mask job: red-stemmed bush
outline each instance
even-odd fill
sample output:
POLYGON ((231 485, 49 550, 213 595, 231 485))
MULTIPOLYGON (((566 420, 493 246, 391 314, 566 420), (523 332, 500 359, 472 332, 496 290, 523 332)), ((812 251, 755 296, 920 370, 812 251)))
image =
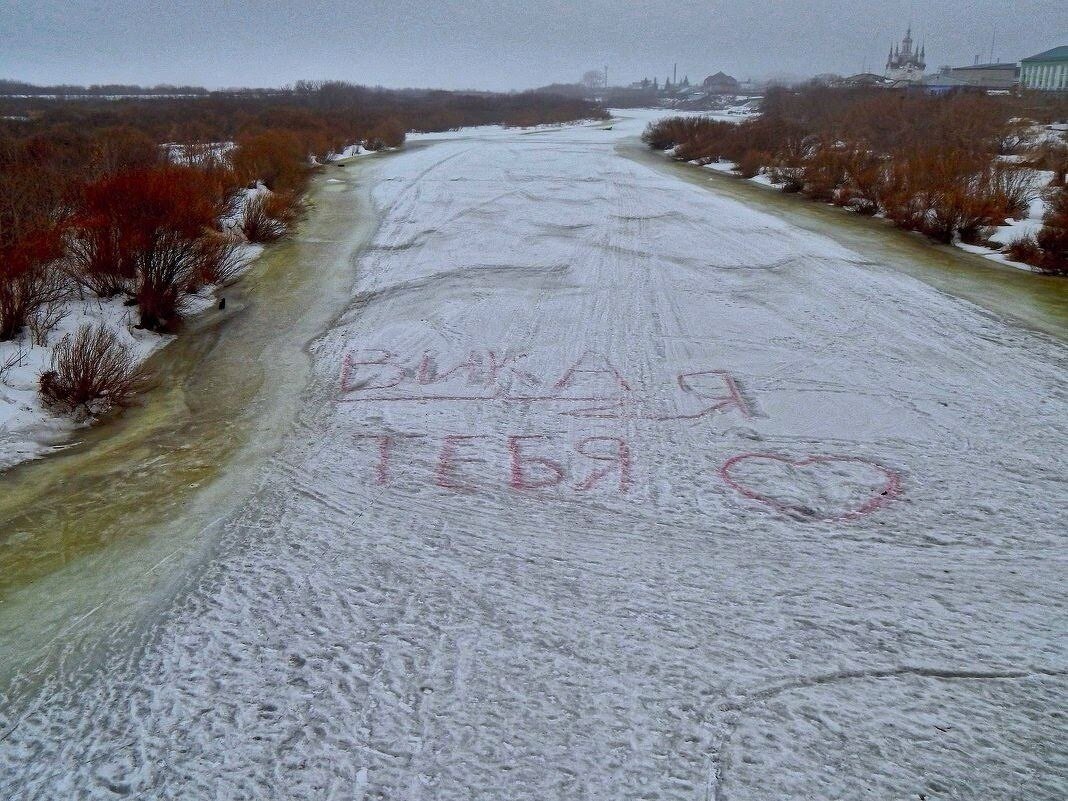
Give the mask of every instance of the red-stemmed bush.
POLYGON ((287 192, 254 194, 245 201, 242 216, 241 229, 248 241, 255 243, 269 243, 285 237, 292 229, 299 216, 299 199, 295 193, 287 192))
POLYGON ((196 292, 206 285, 227 286, 236 279, 246 264, 240 253, 240 242, 229 235, 217 232, 209 232, 197 240, 198 248, 195 268, 187 285, 187 291, 196 292))
POLYGON ((18 338, 39 307, 57 301, 64 293, 64 286, 53 264, 62 253, 63 228, 67 214, 65 196, 74 179, 65 170, 75 168, 67 159, 63 146, 81 141, 74 138, 68 143, 58 142, 66 136, 57 132, 56 138, 32 137, 20 142, 0 137, 0 341, 18 338))
POLYGON ((242 181, 248 183, 260 181, 271 190, 291 190, 301 186, 308 172, 311 153, 296 134, 290 131, 278 129, 239 137, 232 158, 233 168, 242 181))
POLYGON ((224 209, 216 182, 202 171, 192 167, 167 165, 154 168, 134 170, 106 176, 84 187, 80 204, 71 226, 71 259, 75 276, 93 290, 104 296, 114 295, 127 288, 136 279, 136 262, 140 255, 151 250, 159 231, 175 232, 192 239, 213 225, 224 209))
POLYGON ((377 123, 366 135, 364 145, 368 150, 376 151, 388 148, 397 148, 404 144, 406 137, 405 126, 397 118, 387 118, 377 123))
POLYGON ((66 284, 52 262, 61 254, 60 232, 54 228, 46 228, 33 232, 22 230, 20 238, 0 243, 0 341, 10 340, 20 335, 35 313, 42 306, 59 301, 67 294, 66 284))
POLYGON ((213 227, 226 206, 225 181, 210 171, 182 165, 167 165, 146 169, 127 171, 92 182, 85 187, 79 211, 71 227, 69 254, 72 275, 84 286, 105 297, 128 291, 136 298, 142 327, 157 331, 173 331, 181 318, 182 294, 203 272, 202 263, 209 253, 200 241, 213 227))
POLYGON ((91 172, 98 177, 117 174, 125 171, 147 169, 160 163, 162 156, 160 148, 152 138, 143 132, 131 126, 109 126, 93 133, 89 154, 89 163, 91 172))
POLYGON ((1053 189, 1050 199, 1050 206, 1044 218, 1042 227, 1034 234, 1012 244, 1008 250, 1011 258, 1033 265, 1039 271, 1054 275, 1068 275, 1068 188, 1053 189))
POLYGON ((39 385, 40 395, 52 407, 70 413, 80 413, 90 417, 98 417, 114 409, 129 406, 144 385, 144 376, 129 348, 121 342, 111 329, 103 325, 97 326, 83 325, 73 336, 69 334, 54 348, 50 369, 41 375, 39 385))
POLYGON ((175 332, 181 323, 185 293, 200 271, 203 255, 200 238, 187 236, 177 230, 159 229, 149 246, 137 252, 134 258, 136 280, 134 296, 138 307, 141 327, 153 331, 164 333, 175 332))
MULTIPOLYGON (((761 116, 735 124, 698 117, 667 118, 649 126, 642 138, 653 148, 673 150, 674 158, 703 164, 728 158, 742 177, 755 177, 763 168, 786 192, 802 192, 813 199, 845 206, 867 215, 882 212, 899 227, 921 232, 941 242, 986 243, 990 229, 1009 218, 1026 216, 1033 196, 1032 177, 1017 161, 1004 159, 1005 151, 1030 142, 1032 123, 1023 121, 1018 100, 970 94, 936 97, 917 92, 836 89, 812 85, 798 90, 776 89, 768 91, 761 116)), ((1041 157, 1043 167, 1055 170, 1055 183, 1061 181, 1059 149, 1046 146, 1041 157)))
POLYGON ((258 194, 249 197, 244 203, 241 221, 241 229, 247 240, 253 243, 267 243, 275 241, 285 236, 286 230, 284 223, 269 215, 267 207, 267 196, 263 194, 258 194))
POLYGON ((769 163, 770 158, 768 153, 756 150, 746 150, 737 161, 735 171, 741 176, 745 178, 750 178, 754 177, 760 173, 763 166, 769 163))

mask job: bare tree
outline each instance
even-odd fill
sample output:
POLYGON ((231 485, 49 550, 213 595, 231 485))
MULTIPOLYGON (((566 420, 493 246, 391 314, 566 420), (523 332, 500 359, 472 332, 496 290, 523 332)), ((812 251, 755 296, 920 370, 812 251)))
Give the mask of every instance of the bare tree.
POLYGON ((592 89, 596 89, 605 88, 605 73, 601 70, 590 70, 584 73, 580 82, 582 86, 592 89))

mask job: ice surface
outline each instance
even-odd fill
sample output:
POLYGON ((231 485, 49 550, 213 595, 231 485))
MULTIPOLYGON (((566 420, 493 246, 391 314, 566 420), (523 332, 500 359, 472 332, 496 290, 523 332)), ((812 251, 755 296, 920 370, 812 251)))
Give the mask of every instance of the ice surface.
POLYGON ((11 799, 103 798, 366 799, 449 801, 676 799, 1063 799, 1068 780, 1065 743, 1064 487, 1066 428, 1063 347, 771 216, 622 157, 615 145, 645 124, 637 113, 630 122, 541 132, 474 131, 363 165, 382 218, 372 244, 358 260, 351 306, 314 345, 315 375, 281 453, 263 468, 257 498, 229 516, 217 556, 129 653, 121 648, 98 669, 52 679, 0 742, 0 796, 11 799))

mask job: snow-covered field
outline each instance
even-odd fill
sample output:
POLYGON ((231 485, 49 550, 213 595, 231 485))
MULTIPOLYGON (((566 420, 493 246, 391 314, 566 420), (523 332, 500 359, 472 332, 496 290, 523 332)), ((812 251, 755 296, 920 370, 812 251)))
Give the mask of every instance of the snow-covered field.
POLYGON ((263 468, 256 499, 228 515, 215 557, 131 652, 117 652, 86 676, 45 681, 38 703, 0 737, 0 796, 11 799, 386 799, 390 801, 855 799, 1064 799, 1066 790, 1065 444, 1064 348, 834 243, 618 154, 618 139, 639 134, 647 115, 628 112, 630 121, 541 132, 477 131, 361 165, 382 217, 372 244, 359 259, 350 307, 314 344, 315 374, 281 452, 263 468))

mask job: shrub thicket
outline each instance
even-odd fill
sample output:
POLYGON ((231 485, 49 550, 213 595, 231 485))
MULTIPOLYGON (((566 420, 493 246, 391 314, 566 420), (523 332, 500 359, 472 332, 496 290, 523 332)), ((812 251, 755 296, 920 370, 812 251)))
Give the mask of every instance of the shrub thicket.
POLYGON ((104 298, 127 294, 139 305, 142 325, 157 330, 172 330, 180 320, 182 293, 206 284, 230 281, 239 268, 233 241, 220 236, 219 217, 237 217, 249 241, 269 242, 288 234, 299 216, 301 194, 312 167, 354 143, 377 149, 402 146, 406 130, 445 130, 465 125, 559 122, 606 115, 599 107, 582 99, 534 93, 507 95, 370 89, 336 82, 300 82, 290 90, 186 91, 193 97, 153 96, 128 86, 119 94, 140 96, 135 99, 92 97, 110 88, 64 87, 62 94, 78 97, 76 101, 19 87, 18 96, 0 97, 0 341, 18 337, 38 312, 65 292, 64 273, 84 289, 104 298), (248 202, 243 189, 261 181, 271 192, 248 202))
MULTIPOLYGON (((1033 123, 1025 119, 1044 120, 1068 116, 1068 105, 1063 98, 995 97, 972 93, 935 97, 921 93, 880 90, 846 90, 812 86, 797 90, 769 91, 762 116, 736 124, 699 117, 665 119, 648 127, 642 138, 654 149, 673 149, 674 158, 701 163, 729 159, 741 176, 752 177, 763 169, 787 191, 800 192, 811 198, 848 207, 868 215, 882 212, 899 227, 920 231, 941 242, 985 242, 992 228, 1010 218, 1025 218, 1035 191, 1027 166, 1053 170, 1055 184, 1063 185, 1068 159, 1063 148, 1052 145, 1032 147, 1028 137, 1033 123), (1002 158, 1016 150, 1027 150, 1032 160, 1023 163, 1002 158)), ((1059 271, 1058 245, 1063 231, 1060 214, 1052 210, 1040 235, 1012 250, 1014 255, 1046 271, 1059 271)))
POLYGON ((1068 189, 1062 186, 1053 190, 1050 206, 1044 218, 1044 225, 1037 233, 1016 242, 1010 248, 1010 254, 1012 258, 1031 264, 1048 273, 1068 276, 1068 189))
POLYGON ((298 217, 299 199, 292 191, 266 194, 255 194, 246 199, 243 206, 241 229, 247 240, 254 243, 269 243, 285 237, 295 224, 298 217))
MULTIPOLYGON (((148 93, 135 87, 61 87, 62 91, 40 92, 22 84, 0 82, 12 95, 0 97, 0 341, 15 339, 29 328, 33 341, 41 345, 64 313, 61 302, 75 286, 103 298, 125 295, 137 306, 142 328, 173 332, 181 322, 184 298, 207 284, 225 284, 235 279, 242 266, 239 241, 270 242, 289 234, 299 217, 302 193, 311 170, 352 144, 374 150, 401 146, 407 130, 440 131, 468 125, 553 123, 607 115, 598 106, 581 99, 533 93, 507 95, 370 89, 336 82, 298 84, 291 89, 209 93, 205 90, 148 93), (106 98, 95 94, 138 95, 137 99, 106 98), (245 191, 261 182, 268 191, 245 191)), ((40 390, 49 403, 71 410, 126 405, 140 383, 130 353, 109 330, 84 328, 56 347, 52 369, 42 376, 40 390)))

